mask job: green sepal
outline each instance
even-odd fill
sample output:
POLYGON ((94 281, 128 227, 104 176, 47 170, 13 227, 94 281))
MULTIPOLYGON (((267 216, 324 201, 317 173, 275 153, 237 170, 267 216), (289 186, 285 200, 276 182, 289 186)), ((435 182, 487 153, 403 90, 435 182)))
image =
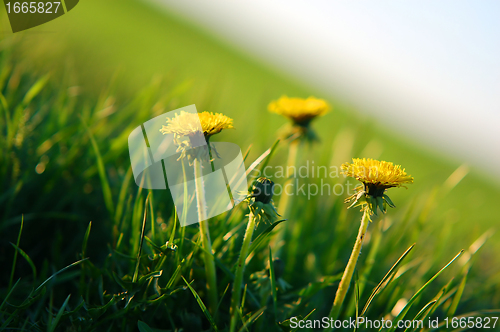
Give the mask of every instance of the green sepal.
POLYGON ((382 196, 378 196, 377 198, 376 196, 378 206, 380 210, 384 213, 386 213, 386 209, 384 200, 382 196))
POLYGON ((395 208, 396 207, 395 205, 389 197, 388 195, 384 194, 383 197, 386 202, 391 208, 395 208))
POLYGON ((267 218, 271 223, 278 219, 280 216, 274 207, 273 204, 267 203, 269 204, 264 204, 264 205, 263 209, 267 218))
POLYGON ((257 201, 256 200, 254 204, 256 208, 260 210, 261 209, 263 209, 264 205, 264 203, 257 201))
POLYGON ((249 207, 251 211, 254 215, 258 224, 261 221, 268 221, 272 223, 277 220, 280 215, 277 211, 273 204, 272 200, 268 203, 258 202, 260 201, 255 201, 255 197, 251 197, 248 199, 249 203, 249 207))

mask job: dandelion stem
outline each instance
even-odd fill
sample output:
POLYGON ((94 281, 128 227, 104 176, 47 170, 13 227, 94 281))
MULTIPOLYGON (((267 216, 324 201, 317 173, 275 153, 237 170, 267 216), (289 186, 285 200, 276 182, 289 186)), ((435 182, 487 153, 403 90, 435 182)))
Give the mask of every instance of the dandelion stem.
MULTIPOLYGON (((370 243, 370 250, 367 256, 364 267, 359 279, 358 288, 359 297, 362 297, 366 284, 366 282, 374 266, 376 261, 376 257, 379 249, 382 237, 382 229, 383 223, 379 221, 377 226, 372 232, 370 243)), ((347 312, 346 312, 348 316, 353 316, 356 308, 355 303, 355 297, 351 297, 350 301, 347 308, 347 312)))
POLYGON ((333 319, 337 319, 339 315, 341 308, 348 290, 356 265, 362 246, 363 240, 367 230, 369 222, 369 209, 365 208, 362 218, 356 241, 354 246, 349 260, 345 269, 337 290, 332 308, 329 316, 333 319))
POLYGON ((251 211, 249 217, 249 222, 248 222, 241 249, 240 254, 236 268, 235 279, 233 285, 232 295, 231 302, 231 318, 230 331, 233 332, 236 330, 237 323, 239 319, 239 315, 238 313, 241 300, 241 292, 243 280, 243 276, 245 267, 245 261, 247 257, 255 227, 255 217, 251 211))
POLYGON ((194 168, 195 184, 197 202, 198 218, 200 222, 200 231, 202 246, 205 251, 204 256, 205 270, 206 274, 209 306, 210 310, 214 315, 218 304, 218 302, 215 265, 210 237, 208 222, 206 214, 206 206, 204 185, 200 161, 195 157, 193 164, 194 168))

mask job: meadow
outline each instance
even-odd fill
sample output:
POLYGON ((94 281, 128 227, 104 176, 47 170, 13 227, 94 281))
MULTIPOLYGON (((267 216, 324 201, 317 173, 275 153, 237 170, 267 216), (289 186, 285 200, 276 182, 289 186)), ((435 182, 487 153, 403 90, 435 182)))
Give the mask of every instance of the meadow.
MULTIPOLYGON (((342 96, 326 96, 282 72, 278 72, 177 17, 149 3, 131 0, 83 1, 70 13, 45 25, 17 34, 2 33, 0 39, 0 266, 0 330, 51 331, 189 331, 230 330, 232 286, 248 220, 249 207, 246 202, 208 221, 216 270, 217 306, 209 306, 205 265, 206 251, 201 242, 199 224, 180 228, 169 190, 147 190, 137 187, 132 176, 127 139, 132 130, 153 117, 194 103, 199 111, 220 112, 234 119, 234 127, 214 136, 213 141, 234 142, 242 148, 247 168, 266 151, 271 151, 255 169, 286 167, 290 141, 277 141, 280 129, 288 120, 268 111, 268 104, 283 95, 305 97, 313 95, 327 100, 332 110, 311 123, 320 141, 302 148, 295 164, 335 167, 359 157, 391 161, 404 167, 416 180, 407 187, 387 190, 396 206, 369 225, 355 274, 338 318, 363 317, 388 320, 438 318, 443 326, 410 330, 463 330, 463 326, 443 325, 447 317, 500 317, 500 236, 498 232, 500 188, 498 179, 391 131, 385 125, 342 102, 342 96)), ((347 210, 347 193, 334 194, 295 195, 291 207, 275 223, 260 222, 255 229, 244 272, 241 305, 236 313, 238 331, 293 331, 291 317, 318 319, 329 316, 339 282, 354 244, 362 213, 356 208, 347 210)), ((299 176, 300 184, 311 185, 357 183, 340 176, 299 176)), ((270 171, 273 182, 282 186, 288 179, 270 171)), ((1 31, 10 31, 4 12, 0 15, 1 31)), ((282 196, 277 194, 273 199, 278 211, 282 196)))

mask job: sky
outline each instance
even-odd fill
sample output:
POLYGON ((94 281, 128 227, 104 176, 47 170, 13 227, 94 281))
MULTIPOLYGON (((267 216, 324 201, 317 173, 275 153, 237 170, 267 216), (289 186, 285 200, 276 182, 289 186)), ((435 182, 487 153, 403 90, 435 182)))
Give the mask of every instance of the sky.
POLYGON ((492 0, 475 1, 453 0, 430 1, 426 0, 399 1, 275 0, 230 1, 226 0, 149 0, 160 4, 261 60, 310 84, 319 91, 374 117, 394 130, 435 149, 500 177, 500 19, 500 1, 492 0))

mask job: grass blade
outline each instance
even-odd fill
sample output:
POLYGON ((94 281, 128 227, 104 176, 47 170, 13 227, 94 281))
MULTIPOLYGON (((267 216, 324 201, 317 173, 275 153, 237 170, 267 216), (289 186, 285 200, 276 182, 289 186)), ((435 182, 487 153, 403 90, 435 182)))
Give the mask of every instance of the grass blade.
POLYGON ((205 315, 206 317, 209 321, 214 331, 218 331, 217 327, 214 320, 198 294, 186 280, 183 276, 182 278, 187 286, 191 291, 202 311, 205 315))
MULTIPOLYGON (((433 300, 429 302, 416 314, 412 321, 414 322, 420 319, 420 317, 424 316, 424 315, 427 311, 431 309, 431 305, 432 306, 439 300, 433 300)), ((404 332, 409 331, 411 327, 407 328, 406 328, 404 332)))
POLYGON ((118 198, 117 207, 115 213, 115 223, 118 225, 122 216, 126 202, 127 189, 128 189, 130 182, 132 178, 132 169, 130 166, 125 176, 121 186, 118 198))
MULTIPOLYGON (((12 285, 13 280, 14 276, 15 269, 17 261, 17 257, 18 251, 16 250, 14 254, 13 262, 11 270, 11 273, 9 281, 8 287, 9 289, 12 285)), ((19 247, 21 235, 22 233, 24 222, 24 215, 22 215, 21 220, 20 230, 19 230, 16 246, 19 247)))
POLYGON ((53 274, 48 278, 41 284, 36 288, 34 292, 35 294, 42 289, 45 284, 46 284, 53 278, 59 274, 70 268, 79 264, 87 260, 88 260, 88 258, 84 258, 69 265, 61 269, 55 273, 53 274))
POLYGON ((82 258, 85 258, 86 254, 87 245, 90 232, 91 228, 92 222, 90 221, 86 231, 84 237, 82 245, 82 258))
POLYGON ((247 149, 243 155, 243 159, 245 162, 251 150, 252 146, 252 144, 250 144, 247 149))
POLYGON ((442 301, 442 299, 447 289, 447 288, 448 285, 441 290, 438 297, 434 299, 436 300, 436 301, 432 307, 425 313, 421 319, 425 321, 426 318, 427 320, 427 317, 431 316, 444 301, 442 301))
POLYGON ((154 332, 152 328, 147 324, 144 322, 139 320, 137 324, 140 332, 154 332))
MULTIPOLYGON (((312 311, 303 318, 303 320, 307 320, 316 310, 317 309, 313 309, 312 311)), ((293 329, 289 332, 294 332, 298 330, 300 328, 298 327, 297 327, 293 329)))
POLYGON ((18 279, 14 285, 10 288, 9 286, 9 291, 4 299, 0 305, 0 322, 3 318, 4 311, 3 313, 2 309, 3 307, 7 301, 11 294, 14 290, 21 279, 18 279))
MULTIPOLYGON (((291 324, 290 319, 286 319, 285 321, 279 323, 280 327, 285 331, 294 332, 300 329, 300 324, 296 324, 296 327, 294 328, 291 327, 291 324)), ((305 317, 299 316, 301 315, 295 316, 297 319, 297 323, 299 323, 303 321, 305 321, 317 310, 315 309, 314 309, 310 312, 305 317)))
POLYGON ((288 219, 284 219, 275 222, 262 232, 257 238, 253 240, 251 245, 249 249, 248 256, 250 257, 251 253, 255 250, 277 225, 287 220, 288 219))
POLYGON ((363 316, 367 310, 374 298, 378 293, 384 284, 398 267, 404 259, 409 253, 413 248, 416 244, 413 244, 404 252, 386 274, 371 294, 361 313, 361 316, 363 316))
MULTIPOLYGON (((150 214, 150 215, 151 235, 153 239, 156 239, 155 219, 155 215, 154 211, 153 202, 154 201, 153 192, 150 190, 149 194, 151 194, 151 198, 149 202, 150 214)), ((174 234, 175 232, 175 226, 174 228, 174 234)))
POLYGON ((246 172, 246 176, 247 176, 264 160, 267 156, 267 160, 261 165, 260 169, 263 169, 268 164, 270 159, 274 153, 280 141, 280 139, 276 140, 274 144, 260 156, 247 168, 246 172))
MULTIPOLYGON (((409 310, 411 307, 413 303, 422 292, 428 287, 430 283, 436 279, 441 273, 459 257, 463 254, 464 250, 462 250, 450 261, 420 288, 410 299, 406 305, 403 309, 397 316, 394 321, 398 321, 403 320, 406 314, 409 310)), ((397 326, 394 326, 388 331, 391 332, 395 330, 397 326)))
POLYGON ((267 307, 262 307, 253 314, 252 315, 243 325, 240 329, 239 332, 248 331, 248 327, 256 321, 263 313, 267 307))
POLYGON ((32 86, 31 87, 25 95, 22 102, 25 105, 29 104, 33 98, 37 96, 41 91, 44 87, 48 81, 49 77, 49 75, 45 75, 45 76, 41 78, 32 86))
POLYGON ((274 267, 272 255, 272 250, 270 246, 269 249, 269 270, 270 272, 271 290, 273 302, 273 306, 275 318, 275 321, 277 321, 277 298, 276 285, 276 281, 274 267))
POLYGON ((451 304, 448 310, 447 315, 450 318, 454 316, 459 303, 465 288, 466 283, 468 274, 468 269, 464 274, 462 278, 459 286, 451 304))
MULTIPOLYGON (((230 287, 231 284, 229 282, 225 289, 221 297, 220 297, 218 305, 216 309, 216 311, 217 313, 219 309, 227 292, 230 287)), ((244 303, 243 301, 242 303, 244 303)))
POLYGON ((69 294, 61 307, 58 312, 54 320, 52 320, 48 328, 48 331, 51 332, 55 331, 55 329, 57 326, 61 318, 67 304, 71 296, 71 294, 69 294))
POLYGON ((177 213, 174 214, 173 223, 173 228, 170 235, 168 242, 170 248, 173 249, 175 248, 174 242, 176 230, 177 220, 178 222, 178 217, 177 213))
POLYGON ((114 205, 113 201, 110 187, 103 161, 100 151, 93 135, 90 129, 82 117, 81 121, 85 128, 87 132, 96 157, 98 172, 101 182, 102 188, 105 204, 111 216, 115 215, 114 214, 114 205))
POLYGON ((135 269, 132 281, 134 283, 137 281, 139 268, 142 249, 145 233, 145 228, 148 212, 147 205, 148 207, 149 197, 149 193, 145 201, 144 210, 143 222, 142 224, 141 235, 138 253, 137 254, 137 260, 135 269))
POLYGON ((33 274, 33 278, 36 279, 37 271, 36 273, 36 268, 33 262, 29 256, 20 248, 12 243, 11 244, 16 250, 18 252, 24 257, 30 266, 32 270, 33 274))

